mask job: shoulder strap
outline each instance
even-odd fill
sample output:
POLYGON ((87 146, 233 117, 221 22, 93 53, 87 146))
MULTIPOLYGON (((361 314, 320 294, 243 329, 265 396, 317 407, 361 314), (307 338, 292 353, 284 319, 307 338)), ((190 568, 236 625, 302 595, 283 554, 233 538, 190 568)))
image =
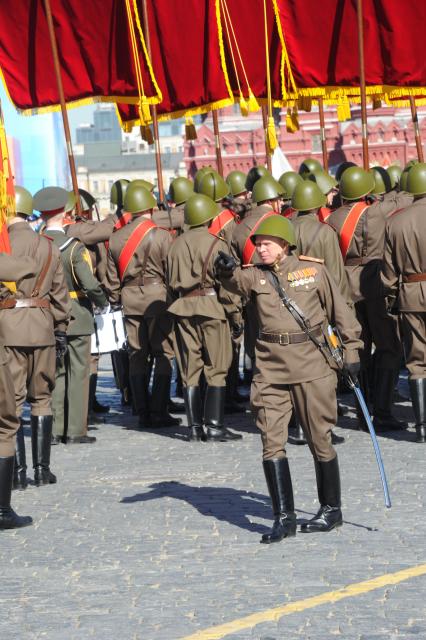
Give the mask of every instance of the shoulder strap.
POLYGON ((339 232, 339 243, 343 259, 344 261, 355 232, 356 227, 363 214, 370 207, 364 202, 357 202, 350 210, 339 232))
POLYGON ((290 206, 289 206, 280 214, 284 217, 290 219, 292 219, 295 213, 297 213, 297 211, 290 206))
POLYGON ((148 232, 157 226, 150 220, 146 219, 137 225, 130 235, 122 249, 118 258, 118 268, 120 280, 122 281, 131 259, 133 256, 136 250, 148 232))
POLYGON ((132 220, 132 214, 127 212, 121 214, 116 222, 113 227, 113 232, 124 227, 125 226, 132 220))
POLYGON ((52 258, 52 248, 50 240, 47 244, 48 244, 48 256, 46 260, 42 270, 39 275, 35 285, 31 294, 31 297, 38 297, 43 284, 51 264, 52 258))
POLYGON ((317 216, 319 221, 323 223, 327 221, 331 214, 331 209, 327 207, 321 207, 318 211, 317 216))
POLYGON ((208 230, 213 235, 218 235, 229 223, 235 219, 235 215, 230 209, 225 209, 218 214, 213 220, 208 230))
POLYGON ((261 222, 275 213, 273 210, 272 210, 262 215, 253 227, 250 233, 245 242, 242 253, 242 261, 243 265, 250 264, 253 258, 256 248, 251 238, 255 233, 261 222))
POLYGON ((144 277, 148 260, 151 250, 155 232, 157 228, 155 226, 152 230, 152 233, 150 232, 147 238, 146 248, 145 249, 143 261, 141 270, 141 274, 142 284, 144 283, 144 277))
POLYGON ((209 248, 206 258, 203 264, 200 286, 202 290, 205 286, 207 278, 207 273, 209 261, 215 246, 220 239, 219 237, 215 237, 209 248))
POLYGON ((59 246, 59 251, 64 251, 73 241, 78 242, 78 239, 72 237, 68 239, 63 244, 59 246))

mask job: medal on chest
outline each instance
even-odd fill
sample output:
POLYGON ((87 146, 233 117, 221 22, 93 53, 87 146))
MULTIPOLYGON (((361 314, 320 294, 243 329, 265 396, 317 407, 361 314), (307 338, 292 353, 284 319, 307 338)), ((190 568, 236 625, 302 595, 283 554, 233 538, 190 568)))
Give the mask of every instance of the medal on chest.
POLYGON ((317 269, 314 267, 311 267, 287 273, 287 279, 289 283, 290 287, 295 288, 311 283, 315 283, 315 277, 317 273, 317 269))

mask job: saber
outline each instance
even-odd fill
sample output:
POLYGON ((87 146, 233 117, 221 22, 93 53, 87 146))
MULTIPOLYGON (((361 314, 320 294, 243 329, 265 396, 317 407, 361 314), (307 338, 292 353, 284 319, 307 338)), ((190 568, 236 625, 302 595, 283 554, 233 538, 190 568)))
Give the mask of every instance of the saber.
POLYGON ((372 421, 360 387, 352 380, 351 376, 347 376, 349 384, 354 392, 366 422, 373 443, 376 459, 379 469, 384 494, 385 504, 386 508, 391 508, 391 502, 388 485, 383 462, 378 442, 372 421))

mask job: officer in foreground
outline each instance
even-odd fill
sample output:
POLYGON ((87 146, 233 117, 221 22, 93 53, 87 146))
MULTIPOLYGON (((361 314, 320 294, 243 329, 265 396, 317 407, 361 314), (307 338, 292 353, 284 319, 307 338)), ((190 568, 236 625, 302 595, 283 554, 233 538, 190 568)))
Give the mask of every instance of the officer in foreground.
POLYGON ((348 369, 355 377, 359 369, 358 349, 363 345, 359 339, 360 327, 325 267, 308 259, 299 259, 292 253, 296 243, 292 224, 286 219, 276 214, 261 222, 253 239, 262 264, 246 269, 237 268, 233 258, 222 253, 216 262, 216 271, 225 289, 243 296, 252 293, 259 319, 260 331, 256 346, 256 368, 251 391, 251 407, 262 435, 263 449, 263 467, 272 503, 275 520, 271 532, 263 536, 262 543, 277 542, 296 533, 296 519, 290 470, 286 454, 289 421, 294 405, 314 459, 320 508, 316 516, 300 528, 305 532, 329 531, 342 524, 339 468, 336 452, 331 441, 331 431, 337 420, 336 375, 329 361, 300 327, 294 316, 283 303, 283 290, 297 305, 310 325, 310 334, 320 341, 324 340, 324 330, 330 322, 337 327, 343 340, 344 358, 348 369))

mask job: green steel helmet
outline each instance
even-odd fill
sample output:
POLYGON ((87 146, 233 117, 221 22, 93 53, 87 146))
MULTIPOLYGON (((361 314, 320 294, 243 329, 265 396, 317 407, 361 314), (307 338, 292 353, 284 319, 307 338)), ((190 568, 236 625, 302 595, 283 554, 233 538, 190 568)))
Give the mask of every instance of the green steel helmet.
POLYGON ((404 168, 404 169, 408 169, 415 165, 419 163, 420 162, 416 159, 410 159, 412 160, 408 161, 404 168))
POLYGON ((133 214, 141 213, 152 209, 157 205, 157 201, 150 191, 144 187, 139 185, 130 184, 126 190, 123 207, 124 211, 133 214))
POLYGON ((306 176, 305 180, 309 180, 317 184, 321 192, 325 195, 329 194, 333 189, 335 189, 338 183, 333 177, 324 171, 316 171, 311 173, 306 176))
POLYGON ((255 182, 261 178, 267 176, 271 176, 271 174, 267 168, 263 165, 259 165, 251 168, 248 173, 246 179, 245 184, 246 190, 252 192, 255 182))
POLYGON ((307 180, 296 186, 291 201, 292 208, 298 211, 309 211, 314 209, 318 209, 326 204, 326 197, 322 192, 316 183, 310 180, 307 180))
POLYGON ((295 187, 303 181, 303 178, 297 173, 293 171, 288 171, 280 175, 279 182, 282 186, 289 200, 292 197, 295 187))
POLYGON ((143 187, 152 193, 154 189, 155 185, 150 182, 143 179, 135 179, 130 182, 130 185, 138 186, 143 187))
POLYGON ((399 183, 399 187, 400 191, 407 191, 407 185, 408 175, 413 166, 414 165, 410 165, 410 166, 405 167, 403 171, 402 172, 399 183))
POLYGON ((357 166, 356 164, 350 161, 345 161, 338 165, 335 175, 336 179, 339 183, 345 170, 351 167, 353 167, 357 166))
POLYGON ((194 186, 192 181, 184 177, 178 177, 173 180, 170 185, 168 195, 168 199, 173 202, 177 205, 181 205, 185 203, 189 197, 193 194, 194 190, 194 186))
POLYGON ((203 194, 195 194, 190 196, 185 204, 184 211, 184 223, 190 227, 194 227, 203 225, 216 217, 220 210, 220 206, 209 197, 203 194))
POLYGON ((201 180, 203 175, 206 173, 215 173, 215 169, 211 166, 206 166, 204 167, 203 167, 197 171, 194 177, 194 191, 198 193, 199 184, 201 180))
POLYGON ((389 176, 391 184, 391 189, 395 189, 398 186, 402 172, 402 169, 397 165, 391 165, 387 168, 387 172, 389 176))
POLYGON ((357 200, 369 194, 374 188, 375 183, 373 175, 369 172, 357 166, 353 166, 346 169, 343 174, 340 181, 340 192, 342 199, 350 201, 357 200))
POLYGON ((322 171, 323 169, 322 165, 317 159, 311 158, 306 158, 299 167, 298 173, 303 177, 310 173, 317 171, 322 171))
POLYGON ((254 185, 252 193, 252 201, 258 204, 266 201, 275 200, 286 195, 282 186, 282 185, 271 176, 266 176, 256 181, 254 185))
POLYGON ((23 215, 30 216, 33 214, 33 199, 31 193, 23 187, 16 185, 15 188, 15 196, 16 212, 23 215))
POLYGON ((381 195, 387 193, 391 190, 391 183, 389 175, 387 171, 382 167, 378 166, 373 168, 368 172, 372 174, 375 181, 375 185, 373 189, 372 193, 376 195, 381 195))
POLYGON ((119 207, 123 207, 124 198, 126 191, 128 185, 129 185, 130 181, 126 179, 119 179, 112 184, 110 195, 110 203, 119 207))
POLYGON ((247 190, 245 184, 246 178, 246 174, 241 171, 235 170, 230 173, 226 178, 226 181, 230 188, 231 194, 234 197, 236 197, 246 193, 247 190))
MULTIPOLYGON (((87 191, 83 189, 79 188, 78 190, 80 195, 80 205, 82 211, 87 211, 91 209, 96 202, 96 199, 87 191)), ((67 202, 65 206, 65 212, 67 213, 72 212, 76 205, 76 198, 73 190, 68 192, 68 197, 67 202)))
POLYGON ((422 196, 426 195, 426 163, 418 163, 411 167, 408 173, 407 182, 407 191, 415 196, 422 196))
POLYGON ((197 192, 207 196, 217 202, 221 201, 224 197, 228 195, 230 191, 229 185, 225 181, 217 172, 205 172, 202 176, 199 182, 197 192))
POLYGON ((260 223, 256 230, 255 234, 251 236, 252 241, 255 242, 257 236, 262 235, 267 235, 285 240, 291 247, 296 247, 296 240, 293 225, 288 219, 280 215, 275 214, 268 217, 260 223))

